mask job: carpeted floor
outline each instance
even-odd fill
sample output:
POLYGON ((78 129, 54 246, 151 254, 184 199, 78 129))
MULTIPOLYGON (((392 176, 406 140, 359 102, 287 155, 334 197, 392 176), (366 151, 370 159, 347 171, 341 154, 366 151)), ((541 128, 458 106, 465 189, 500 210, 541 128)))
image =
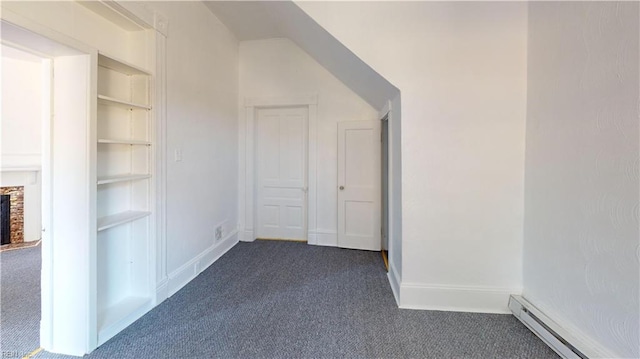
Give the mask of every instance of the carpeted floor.
POLYGON ((41 245, 36 247, 17 249, 0 252, 0 344, 3 357, 14 357, 21 358, 39 347, 40 295, 41 245))
MULTIPOLYGON (((257 241, 253 243, 240 243, 180 291, 108 342, 90 354, 87 358, 558 358, 554 353, 512 316, 502 315, 406 310, 397 309, 379 253, 310 246, 300 243, 268 241, 257 241)), ((42 352, 34 358, 69 358, 42 352)))

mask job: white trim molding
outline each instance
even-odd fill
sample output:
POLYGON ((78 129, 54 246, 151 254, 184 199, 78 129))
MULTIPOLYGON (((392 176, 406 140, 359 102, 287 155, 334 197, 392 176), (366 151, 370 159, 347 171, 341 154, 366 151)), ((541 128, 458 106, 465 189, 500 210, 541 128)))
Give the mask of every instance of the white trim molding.
POLYGON ((508 303, 510 295, 518 295, 522 292, 522 288, 518 287, 510 288, 463 286, 428 285, 404 282, 400 284, 400 308, 408 309, 431 310, 486 313, 495 313, 506 314, 511 313, 508 306, 508 303))
POLYGON ((168 277, 165 277, 165 278, 156 284, 156 299, 157 303, 161 303, 169 297, 168 290, 168 277))
POLYGON ((378 113, 378 117, 380 120, 384 120, 389 114, 391 111, 391 102, 392 101, 388 100, 383 107, 378 113))
MULTIPOLYGON (((168 282, 167 265, 167 205, 166 201, 167 185, 166 181, 167 177, 167 99, 166 88, 167 90, 166 36, 162 33, 157 31, 154 35, 155 39, 154 68, 155 74, 152 78, 152 93, 154 97, 153 122, 154 136, 156 144, 154 149, 155 165, 155 215, 155 238, 155 262, 154 279, 158 288, 168 282)), ((155 306, 168 298, 165 291, 155 297, 155 306)))
POLYGON ((318 94, 309 94, 307 95, 295 95, 284 97, 254 98, 245 98, 244 103, 244 116, 241 115, 239 129, 239 170, 238 179, 240 184, 245 184, 239 186, 238 226, 240 240, 247 242, 255 241, 254 224, 255 217, 254 212, 254 161, 255 151, 254 147, 255 137, 254 129, 256 110, 262 108, 303 106, 308 108, 308 159, 307 228, 308 236, 307 240, 309 244, 317 244, 316 235, 317 211, 317 115, 318 94))
POLYGON ((255 241, 255 239, 253 229, 246 229, 244 230, 240 230, 239 233, 239 241, 246 242, 251 242, 255 241))
POLYGON ((168 27, 169 23, 168 18, 143 2, 136 2, 109 0, 98 0, 96 1, 83 2, 82 5, 85 6, 105 18, 117 24, 124 29, 131 31, 135 31, 145 29, 153 29, 165 36, 168 36, 168 27))
POLYGON ((41 171, 41 166, 34 166, 32 167, 0 167, 0 185, 5 186, 14 186, 10 183, 14 183, 18 182, 22 184, 19 185, 36 185, 38 182, 38 175, 41 171), (18 176, 18 178, 7 180, 7 174, 10 172, 18 176))
POLYGON ((315 231, 309 231, 309 236, 308 243, 314 245, 323 246, 338 247, 337 235, 337 231, 318 229, 315 231))
POLYGON ((237 230, 230 233, 222 240, 203 251, 197 256, 169 274, 167 281, 158 283, 156 291, 156 295, 163 300, 173 295, 216 261, 238 243, 238 239, 237 230), (166 298, 162 298, 165 294, 166 298))
POLYGON ((246 98, 244 102, 244 107, 258 107, 262 108, 267 107, 275 107, 298 106, 302 106, 317 105, 318 94, 312 94, 310 95, 279 97, 251 98, 246 98))
POLYGON ((392 291, 397 304, 400 308, 400 279, 398 275, 398 271, 393 263, 390 263, 389 270, 388 274, 387 274, 392 291))

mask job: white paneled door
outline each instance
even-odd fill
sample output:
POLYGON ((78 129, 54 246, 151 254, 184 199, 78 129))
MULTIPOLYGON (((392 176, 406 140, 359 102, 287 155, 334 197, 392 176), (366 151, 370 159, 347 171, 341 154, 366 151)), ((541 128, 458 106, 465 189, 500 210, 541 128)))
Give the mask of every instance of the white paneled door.
POLYGON ((256 163, 257 175, 256 192, 257 196, 256 201, 257 238, 284 239, 293 239, 306 240, 307 196, 308 120, 308 108, 270 108, 257 110, 256 131, 256 163))
POLYGON ((338 123, 338 247, 371 250, 381 250, 381 244, 381 125, 380 121, 354 121, 338 123))

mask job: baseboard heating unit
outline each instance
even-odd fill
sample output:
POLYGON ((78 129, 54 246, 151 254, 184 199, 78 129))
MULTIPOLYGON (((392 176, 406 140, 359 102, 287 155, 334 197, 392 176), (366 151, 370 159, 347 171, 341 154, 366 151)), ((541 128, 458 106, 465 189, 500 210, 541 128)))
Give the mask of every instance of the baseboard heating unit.
POLYGON ((603 355, 585 345, 574 336, 562 328, 525 299, 521 296, 512 295, 509 300, 509 307, 515 317, 517 318, 537 336, 558 354, 563 358, 569 358, 586 359, 603 357, 603 355))

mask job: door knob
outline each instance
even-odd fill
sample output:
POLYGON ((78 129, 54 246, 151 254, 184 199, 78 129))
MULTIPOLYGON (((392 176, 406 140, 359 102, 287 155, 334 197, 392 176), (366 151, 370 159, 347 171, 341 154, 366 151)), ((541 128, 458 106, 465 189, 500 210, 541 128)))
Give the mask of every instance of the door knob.
POLYGON ((344 190, 344 186, 339 186, 340 191, 341 190, 344 190))

